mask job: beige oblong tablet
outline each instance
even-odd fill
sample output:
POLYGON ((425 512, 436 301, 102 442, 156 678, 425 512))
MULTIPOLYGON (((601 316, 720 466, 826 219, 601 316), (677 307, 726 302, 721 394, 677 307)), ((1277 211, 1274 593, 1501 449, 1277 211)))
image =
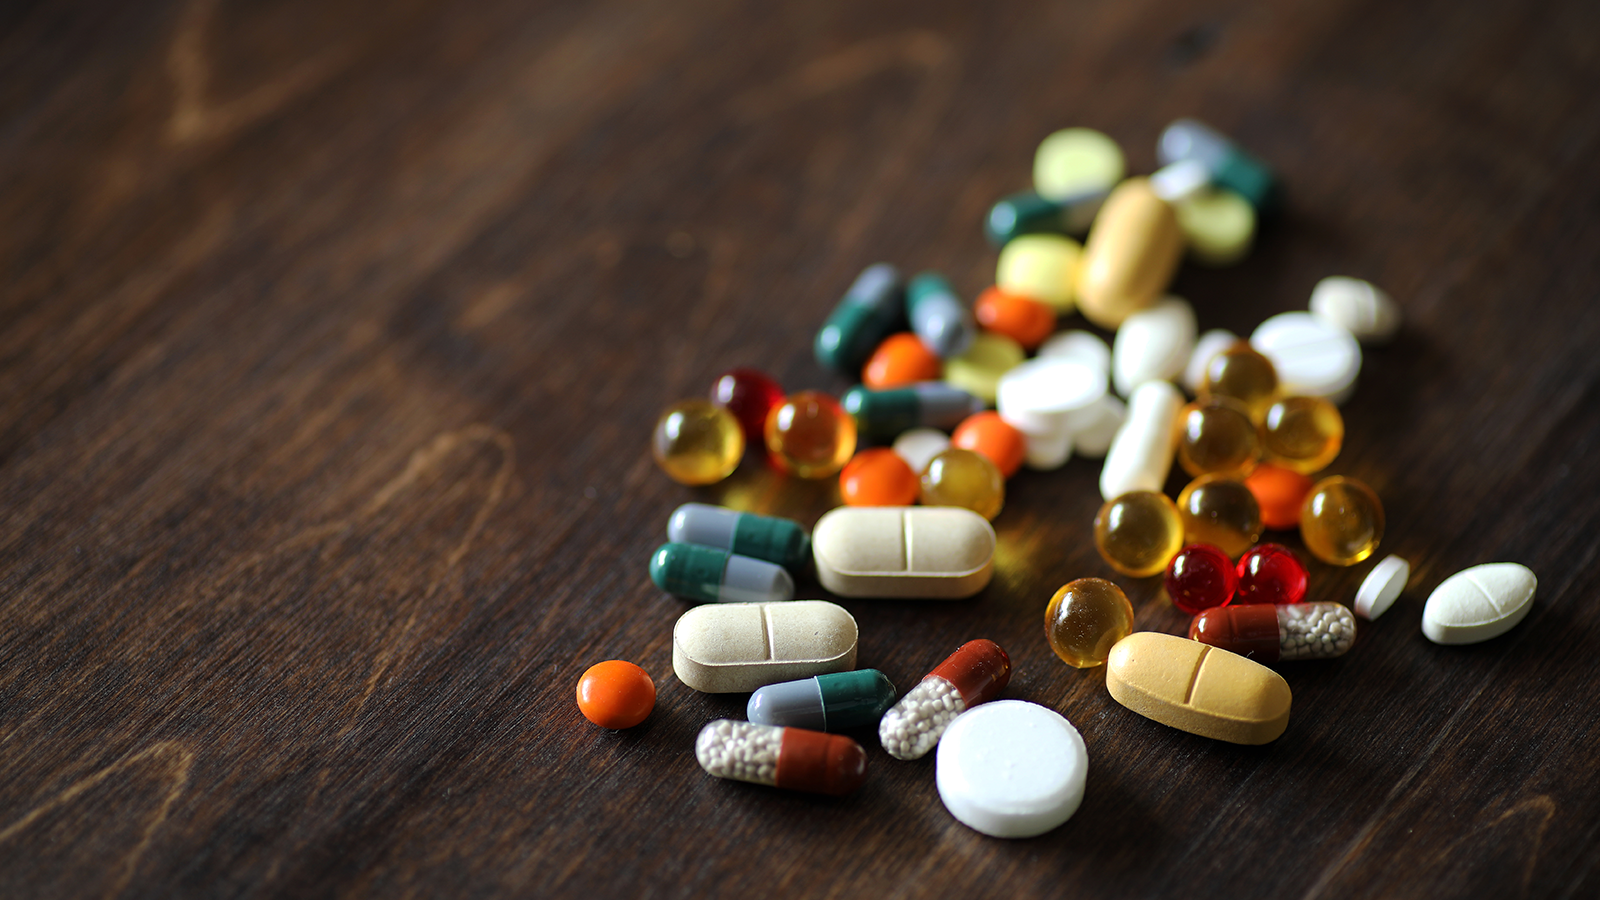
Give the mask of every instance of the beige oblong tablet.
POLYGON ((954 507, 839 507, 825 514, 813 529, 812 542, 818 580, 829 592, 846 597, 957 599, 972 596, 988 584, 992 576, 996 537, 990 522, 970 510, 954 507))
POLYGON ((1146 178, 1129 178, 1117 186, 1105 201, 1088 237, 1077 272, 1078 309, 1094 324, 1110 329, 1117 328, 1129 314, 1151 306, 1166 289, 1182 255, 1184 240, 1176 215, 1168 203, 1156 194, 1146 178))
POLYGON ((749 692, 765 685, 854 669, 857 653, 858 631, 856 622, 845 609, 828 601, 809 600, 772 603, 711 604, 692 608, 680 617, 673 631, 673 664, 676 675, 687 686, 706 693, 749 692))
POLYGON ((1138 632, 1115 644, 1107 661, 1106 682, 1111 696, 1124 706, 1157 722, 1205 737, 1241 744, 1265 744, 1278 738, 1288 726, 1292 694, 1285 680, 1271 669, 1233 653, 1181 637, 1155 632, 1138 632))

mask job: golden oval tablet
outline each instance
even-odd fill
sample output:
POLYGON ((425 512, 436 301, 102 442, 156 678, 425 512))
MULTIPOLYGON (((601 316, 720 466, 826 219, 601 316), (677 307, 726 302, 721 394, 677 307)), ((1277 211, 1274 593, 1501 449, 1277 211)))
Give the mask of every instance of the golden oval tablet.
POLYGON ((845 609, 825 600, 767 603, 711 604, 690 609, 680 617, 673 631, 673 665, 676 676, 688 687, 707 693, 749 692, 765 685, 817 675, 852 670, 855 666, 858 637, 857 623, 845 609))
POLYGON ((1184 250, 1184 239, 1176 215, 1169 204, 1154 193, 1146 178, 1130 178, 1116 187, 1105 202, 1086 241, 1078 271, 1077 298, 1080 311, 1097 326, 1114 329, 1131 313, 1151 306, 1166 290, 1184 250))
POLYGON ((996 537, 988 521, 970 510, 954 507, 839 507, 824 515, 813 530, 812 543, 818 578, 823 587, 842 597, 953 599, 969 597, 991 581, 996 537))
POLYGON ((1205 737, 1242 744, 1264 744, 1278 738, 1288 726, 1292 693, 1283 678, 1270 669, 1239 655, 1184 638, 1156 632, 1139 632, 1124 639, 1114 646, 1107 662, 1106 683, 1111 696, 1127 708, 1163 724, 1205 737))

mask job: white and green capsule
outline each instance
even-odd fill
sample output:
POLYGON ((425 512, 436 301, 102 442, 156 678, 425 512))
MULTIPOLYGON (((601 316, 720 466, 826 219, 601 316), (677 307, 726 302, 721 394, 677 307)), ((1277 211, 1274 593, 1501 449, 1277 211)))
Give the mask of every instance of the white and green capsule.
POLYGON ((1059 234, 1079 236, 1086 234, 1109 191, 1101 189, 1085 190, 1062 200, 1047 199, 1033 191, 1024 191, 1004 197, 992 206, 984 222, 985 236, 994 247, 1003 247, 1013 238, 1026 234, 1059 234))
POLYGON ((913 428, 926 427, 951 430, 966 418, 985 409, 987 405, 981 398, 944 382, 920 382, 904 387, 876 391, 854 386, 841 397, 841 405, 855 419, 859 433, 872 440, 883 442, 891 441, 902 433, 913 428))
POLYGON ((782 566, 794 576, 801 575, 811 558, 810 535, 800 524, 789 519, 759 515, 702 503, 686 503, 677 508, 669 519, 667 534, 669 541, 713 547, 741 556, 762 560, 782 566))
POLYGON ((652 553, 649 569, 651 579, 661 590, 685 598, 710 602, 759 603, 788 601, 794 598, 794 582, 786 570, 779 565, 711 547, 684 543, 668 542, 652 553))
POLYGON ((851 378, 857 378, 869 357, 883 340, 903 327, 906 315, 905 284, 898 270, 889 263, 879 263, 868 267, 858 276, 817 334, 814 343, 814 353, 819 365, 851 378))
POLYGON ((1273 173, 1264 163, 1242 150, 1225 136, 1202 123, 1192 119, 1181 119, 1172 123, 1162 132, 1158 144, 1158 158, 1163 166, 1190 159, 1201 161, 1209 172, 1212 183, 1229 189, 1242 196, 1259 211, 1275 206, 1277 190, 1273 173))
POLYGON ((804 728, 818 731, 835 732, 875 726, 897 698, 896 688, 884 673, 874 668, 825 674, 799 680, 766 685, 756 690, 747 702, 747 719, 752 723, 804 728))
POLYGON ((929 350, 942 359, 961 355, 970 347, 976 336, 976 327, 971 313, 959 299, 946 279, 934 272, 922 272, 915 276, 908 285, 906 295, 906 306, 912 330, 929 350))

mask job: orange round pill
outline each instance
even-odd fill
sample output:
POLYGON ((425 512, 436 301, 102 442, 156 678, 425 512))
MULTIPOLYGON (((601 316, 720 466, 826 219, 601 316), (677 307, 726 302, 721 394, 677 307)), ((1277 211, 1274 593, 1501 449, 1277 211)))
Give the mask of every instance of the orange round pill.
POLYGON ((996 287, 990 287, 981 293, 975 302, 973 312, 975 320, 985 329, 1010 337, 1027 350, 1033 351, 1056 329, 1056 311, 1046 304, 1025 296, 1006 292, 996 287))
POLYGON ((1263 526, 1270 529, 1291 529, 1299 525, 1301 506, 1313 486, 1313 480, 1310 476, 1267 463, 1262 463, 1246 478, 1244 483, 1255 497, 1260 508, 1263 526))
POLYGON ((987 411, 972 415, 960 423, 952 435, 952 445, 979 453, 994 463, 1003 477, 1009 478, 1016 473, 1023 463, 1026 453, 1026 441, 1022 433, 1013 426, 1003 420, 997 412, 987 411))
POLYGON ((590 667, 579 680, 576 692, 578 706, 585 717, 595 724, 608 729, 624 729, 634 727, 643 721, 653 709, 656 697, 656 689, 648 673, 633 663, 621 660, 608 660, 590 667))
POLYGON ((915 504, 920 492, 920 483, 917 475, 899 454, 888 448, 874 448, 859 452, 843 469, 840 476, 840 492, 844 503, 851 506, 902 506, 915 504))
POLYGON ((862 375, 862 382, 871 389, 885 389, 925 381, 936 380, 942 375, 942 362, 916 335, 909 332, 901 332, 890 336, 881 343, 866 363, 862 375))

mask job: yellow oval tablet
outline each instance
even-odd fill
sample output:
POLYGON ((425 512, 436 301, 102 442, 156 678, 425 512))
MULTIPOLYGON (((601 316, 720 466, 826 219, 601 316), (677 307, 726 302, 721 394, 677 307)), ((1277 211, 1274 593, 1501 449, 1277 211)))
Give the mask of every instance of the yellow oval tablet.
POLYGON ((1241 196, 1225 188, 1210 188, 1174 203, 1174 210, 1193 259, 1205 265, 1221 267, 1231 265, 1243 259, 1249 252, 1256 229, 1256 210, 1241 196))
POLYGON ((1288 726, 1292 693, 1283 678, 1270 669, 1239 655, 1184 638, 1156 632, 1140 632, 1123 639, 1112 648, 1107 664, 1106 683, 1112 697, 1127 708, 1163 724, 1198 735, 1239 744, 1265 744, 1278 738, 1288 726))
POLYGON ((844 597, 959 599, 973 595, 987 585, 992 576, 996 536, 987 519, 969 510, 956 507, 839 507, 824 515, 813 530, 812 543, 819 582, 829 591, 844 597))
POLYGON ((1151 306, 1165 291, 1180 259, 1185 243, 1176 215, 1169 204, 1154 193, 1147 178, 1130 178, 1116 187, 1104 203, 1088 237, 1078 269, 1077 304, 1084 316, 1101 327, 1114 329, 1131 313, 1151 306))
POLYGON ((815 675, 854 670, 859 632, 854 618, 843 608, 825 600, 767 603, 708 604, 688 610, 676 623, 673 634, 673 665, 676 676, 688 687, 706 693, 749 692, 766 685, 815 675))

